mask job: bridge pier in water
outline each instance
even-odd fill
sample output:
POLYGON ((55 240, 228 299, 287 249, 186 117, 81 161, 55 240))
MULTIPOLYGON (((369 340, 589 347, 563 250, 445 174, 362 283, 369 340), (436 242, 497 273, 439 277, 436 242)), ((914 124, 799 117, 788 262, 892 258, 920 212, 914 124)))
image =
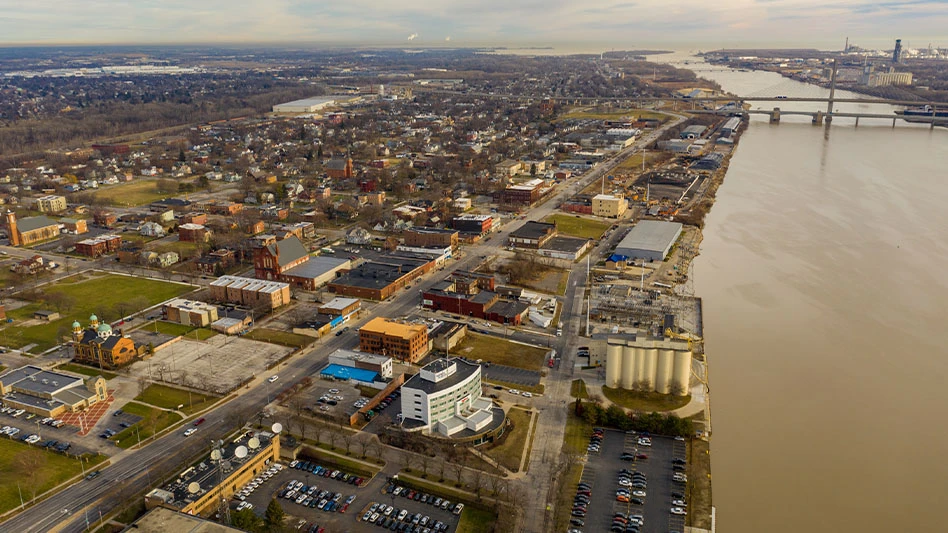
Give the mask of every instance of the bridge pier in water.
POLYGON ((770 123, 774 124, 780 122, 780 108, 774 108, 770 115, 770 123))
POLYGON ((813 116, 812 120, 812 124, 815 125, 819 126, 823 125, 824 119, 824 115, 822 111, 817 111, 813 116))

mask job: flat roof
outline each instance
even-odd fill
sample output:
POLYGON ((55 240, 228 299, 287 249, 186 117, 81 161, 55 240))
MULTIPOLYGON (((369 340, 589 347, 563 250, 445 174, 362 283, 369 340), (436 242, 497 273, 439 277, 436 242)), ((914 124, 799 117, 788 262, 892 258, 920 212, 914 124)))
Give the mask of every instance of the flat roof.
POLYGON ((274 107, 289 106, 315 106, 322 105, 334 102, 339 98, 335 96, 320 96, 316 97, 311 97, 278 104, 274 107))
POLYGON ((368 363, 381 365, 387 362, 391 361, 391 357, 374 354, 358 351, 343 349, 338 349, 329 355, 329 357, 345 358, 354 361, 360 361, 368 363))
POLYGON ((587 245, 589 239, 561 236, 554 236, 543 245, 541 249, 569 252, 577 252, 587 245))
POLYGON ((330 257, 315 256, 299 265, 285 271, 283 271, 283 275, 305 278, 318 278, 324 275, 345 267, 351 262, 347 259, 339 259, 330 257))
POLYGON ((522 226, 510 234, 510 237, 528 239, 538 239, 548 234, 551 230, 555 230, 555 223, 546 223, 534 221, 528 221, 522 226))
POLYGON ((130 526, 129 531, 134 531, 138 533, 166 533, 170 531, 186 533, 242 533, 242 530, 223 525, 200 517, 158 506, 149 511, 130 526))
POLYGON ((414 258, 403 256, 382 256, 375 260, 366 261, 333 281, 334 284, 359 287, 363 288, 380 289, 385 287, 404 276, 430 262, 428 258, 414 258))
POLYGON ((421 331, 427 331, 426 326, 418 324, 411 324, 393 321, 387 319, 382 317, 376 317, 371 320, 361 327, 359 331, 364 331, 380 333, 387 335, 409 338, 421 331))
POLYGON ((451 375, 437 382, 433 382, 423 378, 421 373, 416 374, 406 381, 402 388, 410 388, 422 391, 429 395, 451 387, 466 380, 476 372, 480 370, 480 366, 476 364, 471 363, 459 358, 446 359, 448 360, 438 359, 425 366, 422 370, 426 370, 430 372, 436 373, 443 370, 451 363, 456 363, 456 371, 451 375))
POLYGON ((82 383, 83 379, 79 377, 47 370, 31 365, 27 365, 7 372, 0 377, 0 381, 4 388, 14 386, 28 393, 41 394, 52 394, 56 392, 82 383))
POLYGON ((354 298, 335 297, 331 301, 320 306, 320 309, 324 309, 337 310, 341 311, 351 306, 360 302, 359 299, 354 298))
POLYGON ((622 251, 632 249, 659 252, 664 252, 677 238, 683 227, 681 223, 661 221, 642 220, 635 225, 616 247, 616 254, 627 255, 622 251))
POLYGON ((351 379, 366 383, 372 383, 378 377, 378 373, 373 371, 352 367, 335 364, 330 364, 319 373, 325 375, 333 377, 337 379, 351 379))

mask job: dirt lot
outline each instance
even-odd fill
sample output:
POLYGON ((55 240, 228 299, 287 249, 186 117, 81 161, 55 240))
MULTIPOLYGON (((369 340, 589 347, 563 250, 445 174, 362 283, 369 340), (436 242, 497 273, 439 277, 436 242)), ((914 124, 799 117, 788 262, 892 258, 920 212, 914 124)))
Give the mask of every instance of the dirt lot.
POLYGON ((159 351, 146 361, 137 362, 130 367, 130 375, 135 376, 146 376, 153 380, 190 386, 218 394, 228 392, 250 377, 265 372, 267 367, 293 350, 279 345, 223 335, 218 335, 204 341, 198 341, 182 339, 159 351))

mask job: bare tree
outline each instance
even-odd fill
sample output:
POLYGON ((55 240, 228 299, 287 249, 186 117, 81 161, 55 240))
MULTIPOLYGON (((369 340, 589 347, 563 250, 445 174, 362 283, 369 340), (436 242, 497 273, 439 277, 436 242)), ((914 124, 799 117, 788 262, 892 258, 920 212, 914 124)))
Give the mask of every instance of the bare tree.
POLYGON ((414 461, 414 457, 411 453, 403 451, 397 455, 398 464, 400 465, 400 470, 411 470, 411 467, 414 461))
POLYGON ((48 470, 44 468, 46 461, 46 457, 42 451, 34 447, 28 447, 17 453, 14 461, 15 469, 20 477, 23 481, 23 488, 30 488, 32 491, 32 498, 35 499, 38 488, 47 481, 49 474, 48 470))
POLYGON ((333 430, 335 429, 329 428, 328 435, 329 443, 332 449, 336 449, 336 444, 341 436, 339 431, 333 430))
POLYGON ((350 455, 350 450, 354 440, 354 435, 349 432, 344 432, 342 436, 343 443, 345 447, 346 455, 350 455))
POLYGON ((302 441, 306 439, 307 424, 306 420, 301 416, 297 415, 292 417, 292 419, 296 424, 299 429, 299 433, 302 441))
POLYGON ((491 490, 492 495, 495 499, 495 502, 500 502, 502 494, 506 488, 506 482, 507 480, 499 476, 488 476, 487 480, 491 490))
POLYGON ((462 482, 462 479, 465 467, 463 463, 459 460, 458 462, 451 463, 451 469, 454 475, 457 485, 460 486, 462 482))
POLYGON ((485 479, 485 475, 480 469, 472 468, 471 482, 473 486, 473 489, 478 500, 482 499, 481 498, 481 492, 484 487, 485 479))
POLYGON ((445 472, 447 468, 447 462, 443 458, 439 458, 437 464, 437 469, 439 476, 439 482, 443 482, 445 479, 445 472))
POLYGON ((356 444, 360 451, 360 457, 365 460, 367 450, 370 446, 372 437, 366 434, 360 434, 356 440, 356 444))
POLYGON ((142 395, 144 391, 148 386, 148 379, 143 375, 137 378, 138 395, 142 395))
POLYGON ((418 461, 423 474, 423 477, 427 477, 429 467, 431 463, 431 457, 424 453, 420 453, 418 459, 418 461))
POLYGON ((387 449, 381 442, 378 438, 369 440, 369 446, 372 451, 371 453, 376 457, 379 462, 385 462, 384 456, 387 449))

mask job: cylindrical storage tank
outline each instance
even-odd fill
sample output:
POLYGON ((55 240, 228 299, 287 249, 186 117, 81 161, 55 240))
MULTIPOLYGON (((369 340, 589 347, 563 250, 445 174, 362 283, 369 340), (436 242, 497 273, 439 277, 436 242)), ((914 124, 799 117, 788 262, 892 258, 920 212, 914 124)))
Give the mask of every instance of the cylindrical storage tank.
POLYGON ((648 390, 654 390, 656 381, 656 373, 659 350, 654 348, 652 348, 645 351, 644 374, 640 377, 640 381, 648 383, 648 390))
POLYGON ((636 356, 635 373, 633 377, 633 384, 641 382, 644 379, 646 379, 645 369, 645 365, 648 353, 647 349, 639 348, 635 348, 636 356))
POLYGON ((664 394, 668 394, 670 390, 670 383, 673 375, 674 355, 674 350, 664 349, 659 352, 656 374, 655 390, 660 393, 664 394))
POLYGON ((686 395, 689 393, 690 373, 692 361, 692 355, 690 351, 676 351, 674 358, 674 370, 671 385, 672 389, 677 388, 680 395, 686 395))
POLYGON ((619 387, 619 382, 622 369, 622 347, 618 345, 607 344, 606 367, 606 387, 615 388, 619 387))
POLYGON ((623 361, 621 383, 621 388, 626 389, 631 389, 634 379, 637 358, 634 348, 627 346, 622 346, 622 357, 623 361))

